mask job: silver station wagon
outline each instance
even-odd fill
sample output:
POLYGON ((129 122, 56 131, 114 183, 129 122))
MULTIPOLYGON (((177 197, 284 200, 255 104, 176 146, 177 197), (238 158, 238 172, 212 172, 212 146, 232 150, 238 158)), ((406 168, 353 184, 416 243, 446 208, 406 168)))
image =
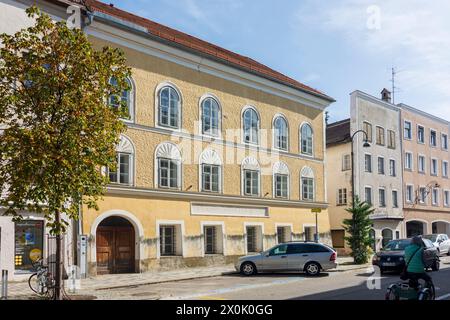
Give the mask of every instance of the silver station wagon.
POLYGON ((280 244, 270 249, 259 254, 240 257, 235 266, 237 271, 246 276, 254 275, 258 273, 271 272, 281 272, 290 271, 305 272, 311 276, 319 275, 321 271, 337 268, 336 260, 337 256, 336 251, 327 245, 313 242, 289 242, 280 244))

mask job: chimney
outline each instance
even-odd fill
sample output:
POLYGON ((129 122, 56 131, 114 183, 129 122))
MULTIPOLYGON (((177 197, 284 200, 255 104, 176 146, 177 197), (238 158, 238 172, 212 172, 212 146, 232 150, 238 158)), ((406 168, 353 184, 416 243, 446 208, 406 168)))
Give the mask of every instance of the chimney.
POLYGON ((391 92, 385 88, 384 88, 381 93, 381 99, 386 102, 391 103, 391 92))

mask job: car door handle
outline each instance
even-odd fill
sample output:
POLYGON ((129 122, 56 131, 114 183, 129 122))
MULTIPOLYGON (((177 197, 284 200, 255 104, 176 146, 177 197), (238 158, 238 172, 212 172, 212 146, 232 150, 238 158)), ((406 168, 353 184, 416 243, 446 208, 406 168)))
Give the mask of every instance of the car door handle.
POLYGON ((304 257, 310 256, 307 254, 303 254, 305 255, 301 255, 304 257))
POLYGON ((286 254, 285 256, 281 256, 282 259, 284 259, 288 257, 286 254))

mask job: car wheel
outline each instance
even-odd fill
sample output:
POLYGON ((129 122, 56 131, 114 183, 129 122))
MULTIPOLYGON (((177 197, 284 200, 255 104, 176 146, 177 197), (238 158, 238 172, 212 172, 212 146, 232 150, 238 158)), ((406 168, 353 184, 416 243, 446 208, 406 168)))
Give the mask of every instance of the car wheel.
POLYGON ((435 260, 431 268, 432 268, 433 271, 439 271, 440 267, 440 263, 439 260, 435 260))
POLYGON ((257 273, 256 268, 256 266, 251 262, 244 262, 241 266, 240 271, 242 275, 247 276, 251 276, 257 273))
POLYGON ((321 268, 319 264, 315 262, 311 262, 307 264, 304 269, 307 274, 307 275, 312 276, 316 276, 320 274, 321 268))

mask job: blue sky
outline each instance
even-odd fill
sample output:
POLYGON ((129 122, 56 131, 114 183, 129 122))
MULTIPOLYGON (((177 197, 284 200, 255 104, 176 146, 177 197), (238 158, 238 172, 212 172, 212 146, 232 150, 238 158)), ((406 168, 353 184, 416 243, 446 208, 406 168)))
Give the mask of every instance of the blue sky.
POLYGON ((307 0, 158 0, 108 0, 118 7, 195 36, 256 60, 308 85, 323 91, 338 101, 329 108, 331 121, 343 119, 349 115, 349 94, 355 90, 361 90, 378 97, 384 87, 391 88, 391 67, 395 66, 398 71, 396 79, 398 88, 396 103, 402 102, 450 120, 450 28, 450 21, 446 16, 450 9, 450 1, 444 0, 427 1, 423 0, 335 0, 331 1, 307 0))

